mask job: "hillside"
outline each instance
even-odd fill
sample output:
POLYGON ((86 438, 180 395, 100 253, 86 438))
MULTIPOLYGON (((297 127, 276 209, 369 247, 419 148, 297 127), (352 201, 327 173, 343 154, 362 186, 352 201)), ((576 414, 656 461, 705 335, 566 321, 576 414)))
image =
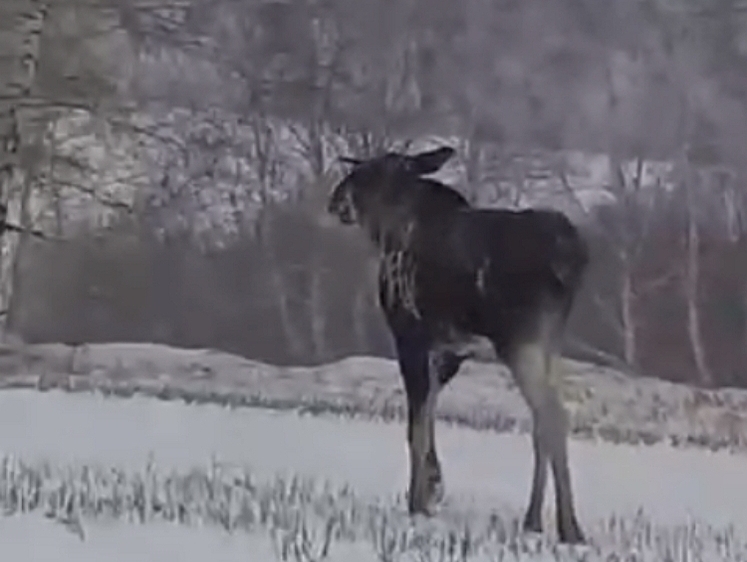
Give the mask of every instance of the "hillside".
MULTIPOLYGON (((138 394, 236 406, 256 406, 390 420, 404 419, 405 401, 395 361, 371 357, 351 357, 329 364, 312 367, 280 367, 209 349, 186 350, 155 344, 111 343, 73 347, 61 344, 44 344, 0 349, 0 388, 63 388, 75 391, 95 390, 120 395, 138 394)), ((665 442, 677 446, 738 450, 747 450, 747 391, 735 389, 708 391, 648 378, 631 378, 608 368, 566 360, 567 375, 564 397, 571 416, 573 438, 635 444, 665 442)), ((442 392, 437 413, 439 419, 459 425, 501 432, 527 432, 531 428, 529 413, 507 370, 500 365, 466 362, 460 375, 442 392)))

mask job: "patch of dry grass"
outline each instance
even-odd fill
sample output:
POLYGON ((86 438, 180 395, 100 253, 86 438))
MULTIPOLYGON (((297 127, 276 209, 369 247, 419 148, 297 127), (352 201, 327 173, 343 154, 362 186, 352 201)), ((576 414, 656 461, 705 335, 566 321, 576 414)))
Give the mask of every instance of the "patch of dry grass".
POLYGON ((216 526, 230 532, 262 533, 271 535, 278 560, 319 561, 327 559, 341 542, 364 542, 380 561, 463 562, 497 560, 560 560, 577 561, 642 560, 676 562, 694 560, 743 561, 747 555, 747 545, 730 529, 719 529, 694 521, 672 526, 655 525, 644 513, 613 515, 589 529, 592 546, 575 548, 559 545, 547 536, 529 536, 521 533, 518 514, 505 512, 482 513, 448 508, 438 519, 412 521, 405 513, 401 498, 376 503, 359 498, 351 489, 337 488, 291 475, 259 482, 247 467, 230 467, 214 462, 187 472, 164 472, 151 462, 141 470, 128 472, 110 466, 55 466, 29 463, 7 456, 0 460, 0 505, 6 516, 21 513, 40 512, 64 525, 84 540, 87 526, 106 519, 142 525, 159 520, 176 524, 216 526))

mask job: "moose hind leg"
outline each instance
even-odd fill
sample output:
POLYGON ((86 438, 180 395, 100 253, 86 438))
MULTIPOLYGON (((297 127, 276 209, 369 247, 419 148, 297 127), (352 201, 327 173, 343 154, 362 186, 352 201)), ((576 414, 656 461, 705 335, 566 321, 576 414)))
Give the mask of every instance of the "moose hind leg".
MULTIPOLYGON (((568 456, 568 415, 562 403, 562 399, 558 390, 559 384, 551 386, 553 392, 549 394, 549 399, 545 407, 544 417, 548 420, 549 427, 545 435, 551 452, 551 463, 555 485, 558 535, 562 543, 582 543, 586 541, 575 514, 568 456)), ((549 360, 550 381, 559 381, 561 365, 558 357, 554 356, 549 360)))
POLYGON ((544 349, 538 344, 531 343, 521 346, 514 352, 509 363, 514 377, 532 413, 533 423, 532 440, 534 456, 534 466, 531 493, 523 524, 525 530, 535 532, 542 532, 542 511, 548 471, 549 453, 538 418, 537 413, 547 391, 546 386, 546 379, 544 349))
POLYGON ((574 512, 567 452, 567 415, 563 407, 556 380, 555 361, 543 345, 537 341, 520 346, 513 355, 510 364, 518 385, 531 411, 533 419, 533 440, 535 460, 534 475, 530 500, 524 523, 526 529, 536 531, 541 529, 541 512, 546 484, 548 458, 552 466, 555 482, 558 517, 558 531, 561 542, 574 543, 583 542, 584 538, 579 526, 574 512))
POLYGON ((538 533, 542 531, 542 512, 548 472, 549 456, 542 439, 540 431, 535 427, 532 432, 532 442, 534 454, 534 465, 532 485, 528 507, 523 522, 523 530, 538 533))

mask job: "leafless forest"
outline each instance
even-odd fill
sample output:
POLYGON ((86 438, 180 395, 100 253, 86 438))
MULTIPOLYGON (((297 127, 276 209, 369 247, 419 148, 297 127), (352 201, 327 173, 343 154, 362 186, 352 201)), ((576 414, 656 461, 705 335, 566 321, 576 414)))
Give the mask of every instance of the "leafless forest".
POLYGON ((181 346, 213 347, 276 363, 313 364, 356 353, 391 356, 391 345, 374 297, 374 256, 360 233, 332 225, 323 210, 325 195, 341 171, 336 157, 449 142, 460 154, 442 176, 480 206, 553 206, 565 210, 586 232, 593 246, 592 267, 573 316, 567 354, 631 372, 706 385, 747 385, 747 5, 741 0, 340 0, 5 0, 0 5, 0 193, 15 231, 4 231, 0 264, 0 298, 6 335, 32 342, 156 341, 181 346))

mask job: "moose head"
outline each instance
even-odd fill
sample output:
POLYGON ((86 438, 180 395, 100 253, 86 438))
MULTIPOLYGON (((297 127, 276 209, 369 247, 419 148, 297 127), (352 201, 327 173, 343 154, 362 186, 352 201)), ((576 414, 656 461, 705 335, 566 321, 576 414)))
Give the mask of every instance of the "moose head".
POLYGON ((329 213, 336 215, 343 224, 360 224, 363 218, 388 199, 396 198, 399 190, 406 189, 409 184, 416 183, 421 176, 437 172, 456 152, 452 147, 441 147, 414 155, 408 155, 392 152, 379 156, 364 160, 341 156, 340 161, 352 165, 352 169, 348 173, 331 191, 327 209, 329 213))

